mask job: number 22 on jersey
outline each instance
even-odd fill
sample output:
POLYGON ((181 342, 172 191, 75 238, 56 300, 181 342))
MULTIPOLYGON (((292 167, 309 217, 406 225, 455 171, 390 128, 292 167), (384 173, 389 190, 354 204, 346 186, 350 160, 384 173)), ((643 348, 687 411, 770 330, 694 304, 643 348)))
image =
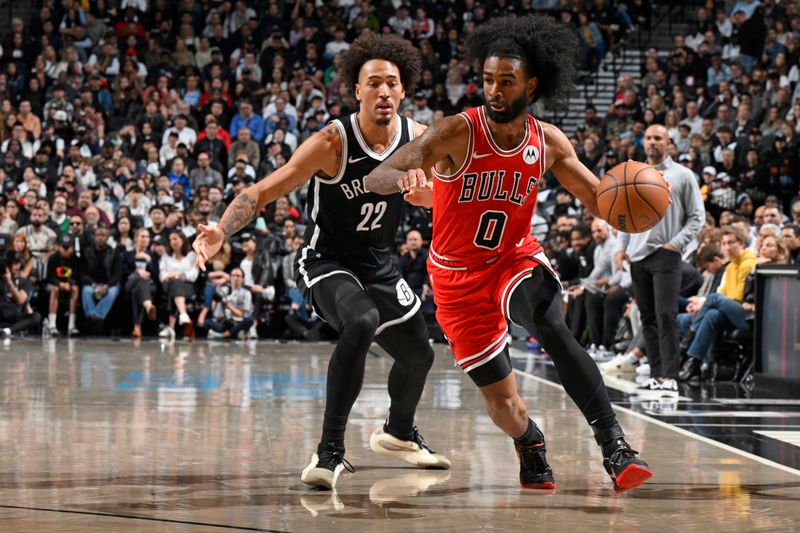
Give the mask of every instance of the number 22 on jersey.
POLYGON ((387 201, 380 201, 376 203, 371 203, 369 202, 362 204, 361 210, 362 220, 357 226, 356 231, 369 231, 378 229, 382 226, 380 222, 386 211, 387 207, 387 201))

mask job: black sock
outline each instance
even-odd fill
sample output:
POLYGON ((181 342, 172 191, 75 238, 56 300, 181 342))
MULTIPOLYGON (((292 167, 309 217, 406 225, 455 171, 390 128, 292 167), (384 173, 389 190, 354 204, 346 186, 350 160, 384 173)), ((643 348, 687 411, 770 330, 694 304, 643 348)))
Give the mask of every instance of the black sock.
POLYGON ((528 425, 525 433, 521 436, 514 439, 514 442, 522 446, 530 446, 542 443, 545 441, 545 437, 533 420, 528 417, 528 425))
POLYGON ((398 422, 396 417, 389 416, 384 425, 384 431, 401 440, 412 440, 414 435, 413 420, 409 422, 398 422))
POLYGON ((321 435, 320 447, 326 447, 328 443, 335 443, 337 446, 344 447, 344 438, 348 416, 338 416, 326 414, 324 418, 322 436, 321 435))
POLYGON ((593 421, 589 424, 598 432, 601 432, 608 429, 612 428, 618 424, 614 413, 604 416, 593 421))

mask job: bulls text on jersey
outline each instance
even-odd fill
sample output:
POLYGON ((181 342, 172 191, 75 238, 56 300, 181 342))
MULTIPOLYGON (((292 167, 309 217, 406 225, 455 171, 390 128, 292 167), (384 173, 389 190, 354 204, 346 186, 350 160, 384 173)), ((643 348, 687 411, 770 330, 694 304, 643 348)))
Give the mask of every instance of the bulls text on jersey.
POLYGON ((521 172, 514 172, 512 180, 504 180, 505 171, 484 171, 480 173, 467 173, 463 176, 460 194, 458 200, 459 204, 474 201, 505 200, 521 206, 536 186, 538 179, 533 175, 524 180, 521 172))

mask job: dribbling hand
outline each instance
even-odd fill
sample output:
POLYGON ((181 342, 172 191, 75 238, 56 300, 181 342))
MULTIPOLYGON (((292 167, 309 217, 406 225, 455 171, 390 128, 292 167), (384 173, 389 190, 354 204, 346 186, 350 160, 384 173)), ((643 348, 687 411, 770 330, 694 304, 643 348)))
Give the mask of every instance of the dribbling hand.
POLYGON ((205 264, 211 257, 215 256, 221 248, 224 241, 224 234, 216 226, 212 227, 201 224, 198 227, 199 234, 193 244, 193 248, 196 254, 196 266, 205 272, 206 270, 205 264))

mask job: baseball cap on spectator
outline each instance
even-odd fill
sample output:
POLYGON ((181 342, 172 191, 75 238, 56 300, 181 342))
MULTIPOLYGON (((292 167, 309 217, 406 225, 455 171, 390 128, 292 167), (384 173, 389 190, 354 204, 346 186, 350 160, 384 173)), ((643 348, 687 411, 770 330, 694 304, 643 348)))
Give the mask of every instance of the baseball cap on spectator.
POLYGON ((618 158, 617 152, 612 149, 610 149, 606 152, 606 156, 607 158, 611 157, 616 159, 617 158, 618 158))
POLYGON ((704 166, 702 173, 704 174, 708 174, 712 176, 717 176, 717 172, 714 166, 706 166, 705 168, 704 166))
POLYGON ((232 185, 238 184, 243 182, 241 178, 239 176, 235 176, 230 179, 229 183, 232 185))
POLYGON ((681 153, 678 158, 679 162, 691 162, 692 158, 690 154, 686 153, 681 153))
POLYGON ((221 54, 221 51, 219 47, 215 46, 210 48, 210 53, 213 54, 221 54))
POLYGON ((153 238, 152 240, 153 244, 161 245, 165 245, 164 239, 162 235, 160 234, 156 234, 153 238))
POLYGON ((236 164, 241 163, 247 165, 248 163, 249 162, 245 159, 241 158, 237 158, 235 161, 236 164))
POLYGON ((96 182, 90 184, 88 188, 92 190, 98 190, 100 189, 100 185, 96 182))
POLYGON ((302 70, 303 68, 302 63, 299 61, 295 61, 295 62, 293 65, 293 70, 302 70))
POLYGON ((242 233, 240 238, 241 242, 243 242, 249 240, 256 241, 256 236, 249 232, 245 232, 243 233, 242 233))
POLYGON ((466 88, 466 93, 471 95, 476 94, 478 89, 477 84, 473 82, 473 83, 468 84, 466 88))
POLYGON ((8 193, 9 192, 16 191, 17 185, 14 181, 10 179, 6 179, 3 183, 3 188, 4 192, 8 193))
POLYGON ((65 110, 57 110, 54 112, 53 119, 56 121, 60 121, 65 122, 68 120, 68 116, 65 110))
POLYGON ((57 240, 57 244, 65 248, 74 247, 73 235, 66 233, 60 235, 57 240))
POLYGON ((126 50, 126 55, 129 56, 137 56, 137 52, 136 49, 131 47, 126 50))
POLYGON ((415 93, 415 98, 419 100, 420 99, 424 99, 426 98, 424 93, 420 91, 419 91, 415 93))
POLYGON ((725 183, 730 183, 731 179, 730 175, 728 173, 724 172, 720 172, 720 173, 716 175, 715 181, 719 181, 725 183))

